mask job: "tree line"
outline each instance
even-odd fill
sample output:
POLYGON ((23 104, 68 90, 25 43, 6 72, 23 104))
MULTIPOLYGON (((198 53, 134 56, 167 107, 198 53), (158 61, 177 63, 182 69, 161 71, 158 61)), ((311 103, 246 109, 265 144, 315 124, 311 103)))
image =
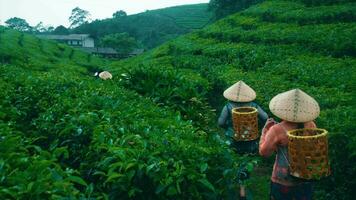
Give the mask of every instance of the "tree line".
MULTIPOLYGON (((91 16, 89 12, 78 7, 77 7, 72 10, 70 17, 68 19, 71 25, 67 28, 62 25, 57 26, 56 28, 50 25, 45 25, 41 22, 34 26, 30 26, 30 24, 24 19, 18 17, 14 17, 9 19, 5 21, 6 26, 10 28, 24 32, 38 34, 50 34, 67 35, 75 32, 74 30, 81 25, 88 24, 92 21, 91 16)), ((130 52, 135 48, 139 47, 139 43, 132 37, 126 32, 109 34, 108 34, 97 40, 97 45, 102 46, 111 47, 115 49, 120 53, 125 54, 130 52)), ((125 17, 127 16, 126 12, 122 10, 118 10, 112 15, 114 19, 125 17)))
MULTIPOLYGON (((173 21, 160 16, 145 15, 146 13, 140 16, 132 16, 128 17, 126 12, 122 10, 119 10, 112 14, 112 18, 101 20, 92 20, 89 11, 76 7, 72 9, 69 19, 70 26, 66 27, 62 25, 55 27, 50 25, 46 25, 42 22, 40 22, 34 26, 30 26, 28 22, 24 19, 15 17, 9 19, 4 23, 9 27, 24 32, 39 34, 52 34, 65 35, 73 33, 87 33, 91 35, 99 46, 107 46, 116 48, 119 51, 127 52, 134 48, 140 47, 148 49, 156 46, 167 40, 190 31, 178 26, 173 21), (122 50, 122 48, 126 48, 128 45, 128 49, 122 50)), ((213 12, 215 20, 217 20, 246 8, 264 0, 210 0, 208 7, 209 12, 213 12)))
MULTIPOLYGON (((50 25, 46 25, 42 22, 40 22, 36 25, 34 26, 30 26, 30 24, 24 19, 17 17, 12 17, 5 21, 6 26, 10 28, 24 32, 35 33, 47 33, 52 32, 62 34, 67 34, 69 33, 68 28, 62 25, 60 25, 55 28, 54 26, 50 25)), ((70 23, 69 29, 73 29, 80 26, 81 25, 92 22, 91 15, 88 10, 84 10, 78 7, 76 7, 72 9, 70 17, 68 19, 70 23)), ((118 18, 127 16, 126 12, 122 10, 119 10, 112 14, 113 18, 118 18)))

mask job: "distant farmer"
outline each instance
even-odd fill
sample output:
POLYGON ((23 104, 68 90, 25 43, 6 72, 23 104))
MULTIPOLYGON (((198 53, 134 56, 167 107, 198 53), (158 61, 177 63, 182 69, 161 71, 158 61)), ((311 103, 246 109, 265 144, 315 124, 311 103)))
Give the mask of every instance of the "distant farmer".
POLYGON ((112 79, 112 74, 107 71, 102 71, 104 72, 96 72, 94 76, 98 77, 104 80, 111 79, 112 79))
MULTIPOLYGON (((224 91, 224 97, 229 100, 222 110, 222 111, 218 120, 218 125, 225 129, 225 135, 227 139, 226 143, 236 150, 240 154, 254 154, 258 153, 258 138, 254 140, 248 141, 236 141, 234 138, 234 133, 232 117, 232 109, 240 107, 253 107, 257 109, 258 113, 258 120, 264 124, 268 117, 267 113, 255 102, 256 94, 254 90, 242 81, 239 81, 224 91)), ((244 163, 240 168, 237 173, 237 177, 240 188, 240 199, 246 199, 246 194, 244 184, 245 180, 249 179, 249 173, 244 163)))
POLYGON ((318 103, 311 97, 299 89, 295 89, 276 95, 271 101, 269 105, 271 112, 282 120, 280 123, 276 123, 272 118, 268 119, 262 131, 262 135, 260 139, 259 150, 260 155, 267 157, 272 155, 273 152, 277 152, 271 179, 271 189, 270 198, 274 200, 307 200, 312 199, 312 185, 308 183, 293 177, 289 173, 288 146, 288 140, 287 131, 302 128, 317 128, 313 120, 317 118, 320 111, 318 103))

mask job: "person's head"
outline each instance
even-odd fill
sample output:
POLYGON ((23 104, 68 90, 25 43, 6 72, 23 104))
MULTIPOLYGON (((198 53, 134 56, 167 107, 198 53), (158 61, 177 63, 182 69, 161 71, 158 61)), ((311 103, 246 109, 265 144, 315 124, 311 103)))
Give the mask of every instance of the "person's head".
POLYGON ((234 84, 224 91, 223 96, 228 100, 234 102, 250 102, 256 99, 256 92, 250 87, 245 83, 242 81, 238 81, 238 82, 234 84))
POLYGON ((304 123, 309 122, 314 120, 318 117, 320 113, 320 109, 318 104, 315 99, 310 96, 301 90, 299 89, 294 89, 289 91, 281 93, 272 98, 269 105, 271 112, 282 120, 294 123, 299 124, 299 126, 304 125, 304 123))

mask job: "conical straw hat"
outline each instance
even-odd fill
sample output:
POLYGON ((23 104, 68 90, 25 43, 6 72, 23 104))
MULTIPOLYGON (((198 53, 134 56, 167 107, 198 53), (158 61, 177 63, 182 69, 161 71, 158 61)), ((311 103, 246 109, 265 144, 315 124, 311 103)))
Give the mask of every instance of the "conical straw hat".
POLYGON ((223 96, 227 99, 231 101, 238 102, 248 102, 252 101, 256 98, 256 94, 254 90, 242 81, 239 81, 224 91, 223 96))
POLYGON ((111 79, 112 79, 112 77, 111 73, 108 72, 108 71, 104 71, 100 73, 99 76, 100 78, 104 80, 111 79))
POLYGON ((301 90, 299 89, 295 89, 276 95, 270 102, 269 107, 272 113, 278 117, 282 119, 287 121, 300 123, 305 122, 311 121, 315 119, 319 116, 320 110, 319 106, 315 99, 310 96, 301 90))

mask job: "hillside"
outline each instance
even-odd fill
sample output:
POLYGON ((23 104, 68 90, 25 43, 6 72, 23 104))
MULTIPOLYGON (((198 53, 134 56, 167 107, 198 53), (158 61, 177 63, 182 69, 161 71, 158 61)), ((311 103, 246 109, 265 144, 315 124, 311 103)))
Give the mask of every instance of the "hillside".
MULTIPOLYGON (((150 98, 159 105, 171 107, 182 112, 185 119, 191 119, 203 128, 215 120, 225 101, 222 96, 222 91, 238 80, 243 80, 254 88, 258 94, 257 101, 268 111, 268 104, 272 97, 281 92, 295 88, 300 88, 313 96, 319 102, 321 109, 321 115, 316 121, 319 127, 327 129, 330 133, 329 139, 332 176, 316 183, 315 199, 352 199, 352 188, 356 188, 356 180, 351 177, 356 177, 356 138, 354 133, 356 110, 354 98, 356 81, 356 3, 345 1, 341 1, 336 4, 329 1, 324 5, 320 3, 311 4, 306 1, 280 1, 272 0, 254 6, 244 11, 223 19, 212 25, 184 36, 180 37, 138 57, 114 63, 111 70, 118 74, 124 73, 121 82, 123 86, 150 98), (202 123, 199 119, 201 115, 208 116, 207 124, 202 123), (196 102, 194 96, 200 96, 202 105, 189 103, 196 102), (215 113, 209 114, 209 107, 216 109, 215 113), (188 93, 181 93, 181 88, 185 88, 188 93)), ((268 187, 270 172, 267 172, 263 183, 254 181, 254 185, 268 187)), ((265 165, 271 167, 272 163, 266 161, 265 165)), ((266 193, 263 198, 268 198, 266 193)))
MULTIPOLYGON (((138 57, 113 63, 51 41, 43 40, 5 28, 0 26, 0 129, 0 199, 206 199, 227 199, 239 164, 251 160, 239 156, 214 139, 214 134, 220 131, 216 128, 216 117, 225 102, 221 92, 236 81, 242 79, 256 90, 258 102, 267 110, 270 99, 279 92, 298 87, 315 97, 321 108, 321 115, 316 121, 319 127, 327 129, 330 133, 329 139, 332 177, 316 182, 314 199, 353 199, 353 190, 356 186, 356 138, 354 134, 356 110, 354 100, 356 61, 356 3, 341 1, 335 4, 328 0, 326 5, 310 4, 306 1, 282 1, 270 0, 224 19, 205 28, 175 39, 138 57), (113 80, 103 81, 92 76, 93 71, 108 69, 113 73, 113 80)), ((249 184, 255 199, 268 199, 269 180, 273 159, 261 161, 249 184)))
POLYGON ((138 15, 146 16, 149 15, 156 15, 165 16, 170 18, 174 20, 177 25, 183 28, 190 30, 196 29, 200 29, 207 25, 210 21, 211 17, 211 13, 208 10, 208 4, 194 4, 192 5, 187 5, 170 7, 156 10, 146 11, 145 13, 139 14, 138 15))
POLYGON ((236 168, 237 157, 226 147, 221 145, 202 130, 193 126, 191 122, 183 120, 180 113, 168 107, 162 108, 150 100, 122 87, 119 83, 118 74, 114 74, 115 80, 103 81, 94 77, 92 72, 98 69, 105 69, 109 62, 52 41, 47 41, 0 26, 0 178, 0 199, 170 199, 185 199, 189 198, 206 199, 213 199, 226 196, 228 188, 226 183, 231 182, 236 168))
POLYGON ((189 32, 193 30, 202 28, 207 25, 212 17, 212 15, 208 10, 208 4, 195 4, 191 5, 188 5, 172 7, 161 9, 148 11, 141 13, 118 18, 111 18, 103 20, 97 20, 91 23, 83 25, 73 30, 74 33, 90 33, 94 38, 98 39, 106 35, 116 33, 126 32, 143 44, 144 47, 150 49, 178 36, 189 32))

